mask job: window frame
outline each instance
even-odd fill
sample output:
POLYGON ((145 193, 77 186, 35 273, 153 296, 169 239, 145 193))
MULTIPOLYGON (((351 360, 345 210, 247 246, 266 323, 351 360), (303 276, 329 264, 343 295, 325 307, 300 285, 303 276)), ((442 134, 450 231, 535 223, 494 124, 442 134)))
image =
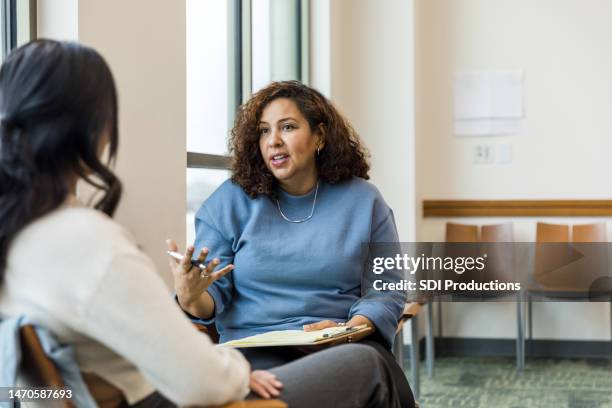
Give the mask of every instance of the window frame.
MULTIPOLYGON (((2 13, 2 32, 3 36, 1 56, 3 60, 12 50, 18 46, 18 4, 27 4, 16 0, 0 0, 0 5, 2 13)), ((37 38, 37 0, 28 0, 27 6, 28 8, 28 41, 37 38)))
MULTIPOLYGON (((228 0, 228 65, 230 79, 228 89, 228 128, 231 129, 235 115, 239 106, 250 98, 252 86, 252 61, 251 38, 252 24, 251 20, 252 0, 228 0)), ((297 0, 297 7, 299 26, 297 28, 300 47, 298 55, 300 71, 300 80, 305 84, 309 84, 310 76, 310 45, 309 38, 310 16, 310 0, 297 0)), ((221 155, 187 151, 187 168, 231 170, 231 157, 227 155, 221 155)), ((14 0, 1 0, 5 1, 16 1, 14 0)))

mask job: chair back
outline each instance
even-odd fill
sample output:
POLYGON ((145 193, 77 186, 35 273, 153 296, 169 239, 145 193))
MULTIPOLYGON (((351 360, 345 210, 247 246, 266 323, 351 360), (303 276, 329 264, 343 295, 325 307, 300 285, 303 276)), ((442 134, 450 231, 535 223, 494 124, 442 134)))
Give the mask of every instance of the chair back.
POLYGON ((480 241, 486 243, 509 242, 514 242, 513 229, 513 223, 502 223, 504 224, 488 225, 483 225, 481 228, 481 237, 480 241))
POLYGON ((444 241, 453 243, 462 242, 478 242, 479 238, 479 229, 478 225, 472 225, 452 223, 448 222, 446 225, 446 237, 444 241))
POLYGON ((569 225, 550 224, 546 223, 538 222, 536 232, 536 243, 558 243, 569 242, 569 225))
POLYGON ((606 240, 605 223, 578 225, 572 227, 572 236, 570 241, 570 229, 568 225, 562 225, 538 223, 537 227, 534 277, 539 289, 549 293, 548 297, 563 298, 581 298, 586 295, 593 282, 599 277, 607 273, 607 251, 604 244, 606 240))
POLYGON ((573 225, 572 232, 572 242, 575 243, 574 247, 584 255, 584 259, 581 263, 581 272, 585 272, 584 277, 589 286, 588 293, 589 300, 608 301, 612 298, 612 279, 608 270, 608 248, 606 232, 606 222, 590 224, 573 225))
MULTIPOLYGON (((30 325, 24 325, 20 330, 20 338, 22 354, 22 370, 29 384, 35 386, 60 388, 64 387, 64 383, 58 369, 45 353, 34 327, 30 325)), ((74 408, 74 406, 69 400, 58 400, 54 406, 69 408, 74 408)))
POLYGON ((594 223, 596 224, 591 224, 573 225, 572 230, 572 242, 581 243, 606 242, 606 223, 594 223))
MULTIPOLYGON (((515 246, 510 243, 514 243, 513 226, 512 222, 493 225, 483 225, 481 228, 481 237, 482 249, 488 256, 485 270, 483 270, 482 282, 498 280, 501 282, 511 282, 516 280, 515 273, 515 246)), ((488 293, 484 291, 483 295, 500 296, 503 292, 498 293, 492 292, 488 293)))

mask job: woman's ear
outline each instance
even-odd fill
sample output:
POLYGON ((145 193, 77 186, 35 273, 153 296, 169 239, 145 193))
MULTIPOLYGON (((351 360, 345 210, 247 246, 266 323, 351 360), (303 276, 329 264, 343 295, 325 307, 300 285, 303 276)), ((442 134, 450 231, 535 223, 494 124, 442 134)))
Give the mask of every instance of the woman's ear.
POLYGON ((324 124, 320 123, 317 128, 316 132, 317 138, 317 150, 321 150, 324 148, 325 144, 326 133, 324 124))

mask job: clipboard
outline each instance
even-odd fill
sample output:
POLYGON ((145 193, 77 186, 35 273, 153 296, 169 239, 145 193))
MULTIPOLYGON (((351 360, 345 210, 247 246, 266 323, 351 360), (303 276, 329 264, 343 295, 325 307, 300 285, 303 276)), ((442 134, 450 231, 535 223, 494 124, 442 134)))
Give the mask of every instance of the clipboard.
POLYGON ((216 347, 237 348, 270 347, 285 347, 289 346, 302 348, 304 347, 308 348, 312 347, 317 348, 332 346, 340 344, 356 342, 371 334, 375 329, 364 324, 359 326, 349 327, 334 327, 312 332, 304 332, 300 330, 273 331, 227 342, 219 345, 216 347))

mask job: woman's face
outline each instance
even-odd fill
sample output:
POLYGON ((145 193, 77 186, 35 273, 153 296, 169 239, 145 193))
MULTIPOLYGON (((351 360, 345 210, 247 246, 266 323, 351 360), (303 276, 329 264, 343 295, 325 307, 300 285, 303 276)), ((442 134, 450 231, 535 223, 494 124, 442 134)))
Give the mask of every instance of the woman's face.
POLYGON ((313 133, 307 120, 302 114, 293 100, 286 98, 278 98, 269 103, 263 110, 259 124, 259 146, 262 157, 267 167, 279 182, 281 188, 292 194, 304 194, 314 187, 318 176, 315 160, 315 154, 318 147, 322 148, 321 139, 319 132, 313 133))

